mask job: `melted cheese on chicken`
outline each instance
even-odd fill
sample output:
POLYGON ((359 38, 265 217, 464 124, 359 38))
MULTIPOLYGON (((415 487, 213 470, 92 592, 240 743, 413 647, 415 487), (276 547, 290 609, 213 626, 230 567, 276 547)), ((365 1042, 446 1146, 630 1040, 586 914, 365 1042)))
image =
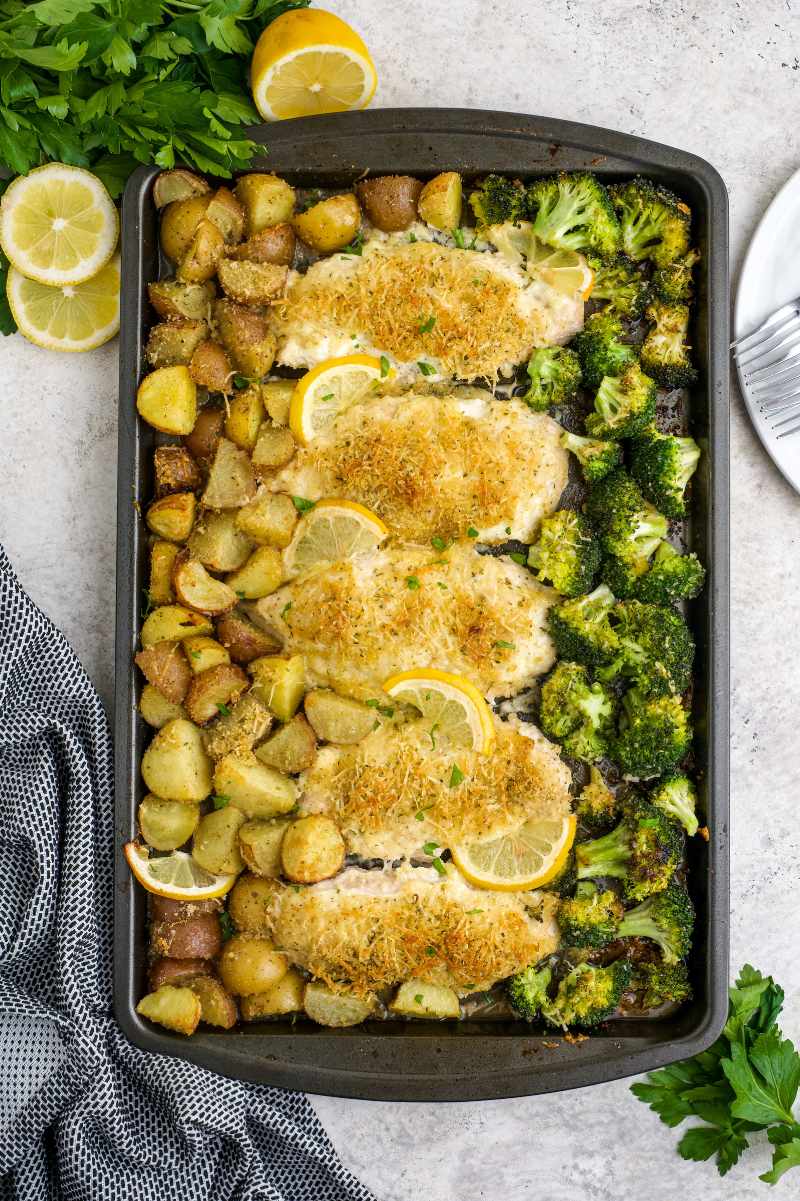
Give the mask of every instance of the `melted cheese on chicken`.
POLYGON ((454 755, 452 748, 438 746, 421 723, 414 722, 398 727, 383 724, 355 746, 329 746, 321 748, 312 767, 299 779, 301 811, 328 813, 338 823, 349 852, 365 858, 394 859, 416 853, 431 839, 444 848, 456 842, 484 841, 512 832, 527 820, 565 817, 570 811, 569 788, 572 775, 555 748, 534 726, 522 726, 515 718, 506 722, 496 719, 496 740, 489 755, 459 749, 457 759, 464 778, 455 789, 450 784, 454 755))
POLYGON ((273 904, 272 931, 275 943, 293 961, 327 983, 362 995, 412 978, 447 985, 465 993, 485 989, 556 950, 559 939, 556 921, 557 898, 547 893, 494 893, 470 888, 452 868, 444 879, 428 869, 404 867, 391 872, 349 869, 331 881, 298 890, 287 888, 277 891, 273 904))
POLYGON ((547 612, 558 594, 535 581, 529 572, 509 559, 479 554, 472 544, 457 543, 442 554, 426 547, 391 545, 301 576, 250 607, 252 618, 277 638, 286 653, 305 656, 307 686, 327 685, 343 693, 365 698, 375 697, 389 675, 414 668, 434 667, 466 676, 490 698, 515 695, 552 666, 555 655, 547 627, 547 612))
POLYGON ((278 363, 294 367, 311 367, 326 358, 351 353, 357 348, 390 355, 399 364, 429 363, 440 375, 470 379, 481 377, 492 380, 511 373, 514 366, 527 360, 534 348, 567 342, 583 324, 583 302, 579 295, 565 295, 539 279, 533 279, 498 254, 452 248, 431 242, 392 238, 368 240, 361 255, 337 254, 312 264, 305 274, 292 274, 285 299, 273 307, 274 330, 278 341, 278 363))
POLYGON ((471 396, 407 394, 372 399, 345 410, 325 435, 298 450, 293 460, 270 480, 270 489, 315 500, 330 496, 350 498, 372 509, 402 540, 424 542, 435 534, 445 539, 465 537, 472 526, 484 542, 502 542, 510 538, 533 542, 542 518, 555 510, 568 478, 568 455, 559 442, 561 427, 546 414, 534 413, 520 400, 497 401, 488 393, 475 390, 471 396))

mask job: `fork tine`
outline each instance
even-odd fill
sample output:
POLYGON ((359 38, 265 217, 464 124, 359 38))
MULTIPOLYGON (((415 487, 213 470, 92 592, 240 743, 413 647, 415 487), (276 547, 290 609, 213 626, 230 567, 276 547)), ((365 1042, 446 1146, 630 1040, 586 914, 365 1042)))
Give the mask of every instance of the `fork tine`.
MULTIPOLYGON (((800 420, 800 415, 793 413, 788 416, 783 417, 778 421, 772 423, 772 429, 778 429, 790 423, 800 420)), ((799 408, 800 404, 795 404, 792 408, 799 408)))
POLYGON ((775 401, 763 402, 759 405, 760 410, 764 416, 770 418, 794 408, 800 404, 800 396, 796 393, 793 397, 777 398, 775 401))
MULTIPOLYGON (((750 357, 745 360, 739 360, 739 365, 745 375, 749 375, 751 371, 755 370, 755 365, 771 355, 779 352, 785 348, 790 349, 800 346, 800 321, 782 333, 771 338, 754 349, 750 357)), ((770 361, 770 364, 764 363, 760 365, 764 366, 781 363, 788 356, 784 354, 770 361)))
POLYGON ((798 314, 794 311, 787 314, 779 321, 773 322, 762 331, 757 338, 752 338, 748 344, 734 347, 733 354, 736 359, 746 356, 765 342, 769 338, 774 337, 797 320, 798 314))
POLYGON ((800 431, 800 423, 792 428, 784 431, 776 435, 777 439, 788 437, 800 431))
POLYGON ((800 392, 800 377, 796 376, 792 379, 784 381, 783 385, 774 389, 769 389, 762 393, 754 394, 753 398, 757 404, 769 406, 774 403, 782 401, 800 392))
POLYGON ((748 374, 749 386, 755 391, 781 381, 783 377, 795 374, 800 366, 800 353, 796 355, 791 355, 775 364, 768 364, 748 374))
POLYGON ((785 316, 792 314, 797 312, 797 304, 793 301, 783 306, 774 312, 769 316, 758 326, 753 331, 734 340, 730 345, 731 350, 741 349, 750 340, 761 336, 764 331, 777 322, 783 320, 785 316))

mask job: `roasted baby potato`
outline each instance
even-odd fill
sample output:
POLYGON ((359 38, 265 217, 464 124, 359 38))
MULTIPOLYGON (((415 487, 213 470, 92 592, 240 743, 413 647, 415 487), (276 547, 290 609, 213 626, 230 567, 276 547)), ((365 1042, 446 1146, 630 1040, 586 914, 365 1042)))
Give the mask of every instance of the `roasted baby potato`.
POLYGON ((201 284, 190 284, 172 280, 148 284, 148 294, 151 305, 159 316, 166 320, 206 320, 210 317, 211 304, 216 294, 216 289, 212 280, 201 284))
POLYGON ((240 1006, 242 1019, 246 1021, 254 1021, 264 1017, 286 1015, 302 1011, 305 986, 306 982, 302 975, 294 968, 289 968, 284 977, 265 992, 242 997, 240 1006))
POLYGON ((291 401, 296 385, 296 380, 276 379, 264 382, 260 385, 262 398, 267 414, 276 425, 288 426, 291 401))
POLYGON ((248 239, 268 227, 290 221, 294 211, 295 199, 294 189, 285 181, 272 174, 249 174, 240 177, 234 190, 237 198, 244 208, 246 233, 248 239))
POLYGON ((185 445, 201 468, 205 471, 209 470, 215 456, 219 440, 224 428, 225 413, 222 409, 212 408, 204 408, 198 414, 192 430, 185 438, 185 445))
POLYGON ((311 814, 291 823, 285 833, 281 845, 281 859, 284 873, 289 879, 301 884, 311 884, 331 877, 342 869, 346 853, 345 843, 338 828, 331 818, 320 814, 311 814))
POLYGON ((191 532, 194 520, 196 507, 196 499, 193 492, 180 492, 167 495, 153 502, 147 510, 145 519, 148 527, 158 538, 178 543, 185 541, 191 532))
POLYGON ((175 599, 171 581, 172 568, 179 549, 175 544, 164 540, 158 540, 153 543, 150 550, 150 570, 148 592, 148 599, 152 605, 169 605, 175 599))
POLYGON ((198 675, 213 667, 230 663, 230 656, 228 651, 215 639, 205 636, 197 636, 184 640, 183 645, 192 675, 198 675))
POLYGON ((286 222, 265 228, 228 252, 228 257, 235 260, 243 260, 255 263, 270 263, 287 266, 293 262, 296 238, 292 225, 286 222))
POLYGON ((252 692, 247 692, 238 700, 229 713, 221 716, 210 726, 203 731, 204 744, 209 755, 217 761, 231 754, 239 756, 248 754, 266 735, 272 722, 271 714, 252 692))
POLYGON ((201 1001, 188 987, 177 987, 165 984, 156 991, 143 997, 137 1005, 136 1010, 140 1015, 169 1029, 187 1035, 193 1034, 199 1023, 201 1015, 201 1001))
POLYGON ((239 852, 238 830, 245 820, 245 815, 238 809, 228 804, 223 808, 211 811, 201 818, 193 838, 192 857, 199 866, 214 874, 229 874, 241 872, 244 865, 239 852))
POLYGON ((137 391, 137 410, 144 420, 159 431, 173 435, 189 434, 194 427, 197 415, 197 393, 196 386, 187 366, 158 367, 143 379, 137 391))
POLYGON ((243 669, 231 664, 219 664, 193 677, 190 683, 185 697, 184 706, 191 720, 202 726, 220 714, 227 715, 241 694, 250 683, 243 669))
POLYGON ((152 327, 149 334, 145 353, 148 363, 153 367, 165 367, 177 365, 188 365, 197 347, 207 335, 207 326, 204 320, 164 321, 152 327))
POLYGON ((460 175, 456 172, 444 172, 434 177, 423 187, 418 199, 418 209, 420 218, 433 228, 449 231, 460 227, 462 206, 462 183, 460 175))
POLYGON ((233 661, 243 664, 247 664, 260 657, 272 654, 278 647, 271 636, 257 627, 238 611, 221 616, 217 622, 217 636, 222 645, 227 648, 233 661))
POLYGON ((264 410, 259 385, 252 385, 235 393, 229 403, 225 426, 225 435, 239 447, 249 453, 253 450, 264 415, 264 410))
POLYGON ((356 193, 371 223, 380 230, 387 232, 401 231, 407 229, 417 219, 417 203, 423 187, 422 183, 413 177, 402 175, 389 175, 364 180, 356 185, 356 193))
POLYGON ((219 973, 225 987, 233 994, 243 996, 264 992, 284 977, 289 966, 286 956, 277 951, 270 939, 250 933, 236 933, 228 940, 223 948, 219 963, 219 973))
POLYGON ((173 704, 179 705, 183 703, 191 678, 191 670, 179 642, 171 640, 159 642, 142 650, 136 654, 135 661, 149 683, 156 688, 173 704))
POLYGON ((252 499, 256 491, 256 485, 249 457, 246 453, 227 438, 220 438, 202 499, 202 503, 205 507, 213 509, 232 509, 240 507, 252 499))
POLYGON ((233 608, 237 601, 236 593, 224 583, 209 574, 201 562, 190 557, 189 552, 185 550, 177 556, 173 568, 172 585, 179 603, 211 616, 216 616, 233 608))
POLYGON ((271 927, 270 908, 276 895, 276 886, 272 880, 245 872, 237 881, 228 896, 228 911, 230 918, 237 930, 256 933, 269 934, 271 927))
POLYGON ((167 723, 157 732, 143 756, 141 767, 142 775, 149 790, 157 796, 165 799, 188 802, 198 802, 203 800, 212 792, 212 762, 204 749, 200 729, 191 722, 183 719, 177 719, 167 723))
POLYGON ((178 492, 197 491, 201 486, 202 480, 199 468, 188 450, 183 446, 164 446, 155 448, 154 456, 155 490, 158 498, 178 492))
POLYGON ((296 784, 287 777, 258 761, 251 752, 239 755, 230 754, 218 761, 214 771, 214 786, 217 794, 227 796, 231 807, 237 807, 248 819, 261 818, 272 818, 285 814, 293 809, 296 801, 296 784))
POLYGON ((209 975, 199 975, 191 980, 188 986, 201 1003, 201 1021, 207 1024, 225 1029, 229 1029, 234 1026, 238 1018, 237 1008, 233 999, 218 980, 209 975))
POLYGON ((334 992, 320 982, 312 981, 306 985, 304 996, 304 1008, 308 1017, 321 1025, 331 1027, 344 1027, 358 1024, 365 1020, 375 1011, 375 998, 364 999, 343 993, 334 992))
POLYGON ((205 195, 211 191, 210 186, 203 178, 186 169, 176 169, 161 172, 155 181, 153 188, 153 200, 159 210, 174 201, 182 201, 195 196, 205 195))
POLYGON ((202 512, 191 533, 187 546, 191 557, 198 560, 212 572, 234 571, 246 562, 254 547, 253 542, 236 526, 236 510, 208 511, 202 512))
POLYGON ((401 985, 389 1007, 392 1012, 411 1017, 442 1019, 460 1017, 460 1005, 458 996, 453 989, 413 978, 401 985))
POLYGON ((200 975, 209 975, 212 969, 208 961, 200 959, 180 960, 161 958, 152 962, 148 970, 148 982, 151 991, 155 991, 164 984, 182 985, 200 975))
POLYGON ((241 600, 256 600, 264 597, 275 591, 281 584, 283 577, 283 566, 280 553, 275 547, 263 546, 256 549, 244 565, 227 577, 227 583, 241 600))
POLYGON ((219 343, 207 338, 196 347, 189 364, 189 370, 196 384, 205 388, 211 392, 228 393, 232 390, 233 368, 226 352, 219 343))
POLYGON ((177 279, 182 282, 195 283, 203 283, 213 277, 224 254, 224 239, 217 226, 209 220, 204 219, 199 222, 191 243, 176 272, 177 279))
POLYGON ((173 640, 180 641, 194 635, 213 634, 213 628, 209 619, 180 605, 163 605, 152 611, 146 619, 140 632, 140 641, 144 648, 151 646, 158 642, 173 640))
POLYGON ((156 955, 174 959, 192 960, 197 959, 212 959, 218 954, 222 943, 220 922, 217 913, 203 912, 186 920, 154 919, 151 925, 151 948, 156 955))
POLYGON ((257 819, 246 822, 239 830, 240 853, 248 869, 256 875, 271 878, 278 878, 281 873, 281 844, 284 833, 290 823, 286 820, 273 821, 257 819))
POLYGON ((174 263, 180 263, 185 257, 194 238, 198 226, 204 218, 211 199, 210 188, 207 192, 168 204, 162 213, 160 231, 161 248, 166 256, 174 263))
POLYGON ((261 263, 228 258, 221 261, 218 266, 217 276, 225 294, 233 300, 244 305, 266 305, 284 293, 289 268, 270 263, 261 263))
POLYGON ((323 741, 344 744, 353 744, 359 742, 373 730, 376 720, 375 710, 351 698, 341 696, 329 690, 313 690, 306 695, 304 705, 306 716, 318 738, 323 741))
POLYGON ((160 729, 170 721, 178 719, 186 719, 186 713, 182 706, 169 701, 152 685, 146 684, 142 690, 139 702, 139 711, 142 719, 154 728, 160 729))
POLYGON ((327 253, 340 250, 352 242, 359 229, 361 222, 361 213, 358 202, 352 192, 328 198, 319 202, 293 218, 293 226, 298 236, 309 246, 320 253, 327 253))
POLYGON ((302 654, 290 657, 266 656, 252 661, 248 669, 254 680, 254 692, 280 721, 287 722, 296 712, 305 691, 305 663, 302 654))
POLYGON ((263 763, 279 771, 289 775, 297 774, 311 767, 316 756, 316 738, 314 732, 302 714, 296 714, 290 721, 283 725, 265 742, 258 747, 255 752, 257 758, 263 763))
MULTIPOLYGON (((277 493, 261 493, 252 501, 237 511, 235 520, 237 527, 254 542, 261 545, 285 548, 291 540, 298 516, 294 503, 288 495, 277 493)), ((276 433, 288 433, 288 431, 275 429, 276 433)))
MULTIPOLYGON (((256 475, 260 480, 276 469, 286 465, 293 457, 297 448, 295 440, 289 429, 284 426, 273 425, 271 421, 264 421, 260 426, 256 442, 252 452, 252 462, 256 475)), ((292 503, 290 498, 286 497, 290 504, 292 503)))
POLYGON ((269 326, 268 320, 263 314, 229 299, 218 299, 214 305, 214 314, 220 339, 238 372, 250 379, 259 379, 268 373, 274 363, 277 347, 276 339, 269 326))
POLYGON ((159 851, 171 851, 180 847, 192 837, 199 821, 200 815, 198 804, 163 799, 148 793, 143 799, 138 808, 138 821, 142 836, 147 845, 159 851))
POLYGON ((231 191, 226 186, 221 186, 212 196, 205 215, 207 220, 211 221, 221 233, 225 243, 229 245, 234 245, 241 241, 244 231, 245 218, 244 209, 231 191))

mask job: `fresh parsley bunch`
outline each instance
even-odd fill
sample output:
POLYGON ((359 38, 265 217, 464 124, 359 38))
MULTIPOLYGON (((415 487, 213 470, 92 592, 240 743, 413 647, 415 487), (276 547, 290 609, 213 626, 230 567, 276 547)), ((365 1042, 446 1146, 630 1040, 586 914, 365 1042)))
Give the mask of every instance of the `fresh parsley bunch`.
POLYGON ((287 9, 307 6, 306 0, 63 0, 0 0, 0 163, 17 175, 52 159, 92 169, 116 198, 136 164, 153 162, 167 169, 180 160, 212 174, 227 176, 249 164, 257 146, 242 134, 241 126, 259 120, 250 95, 248 69, 253 44, 265 26, 287 9))
POLYGON ((765 1129, 773 1149, 773 1167, 759 1178, 773 1185, 791 1168, 800 1166, 800 1124, 792 1112, 800 1083, 800 1056, 789 1039, 784 1039, 776 1023, 785 994, 773 980, 746 964, 729 995, 729 1017, 722 1034, 709 1050, 689 1060, 649 1074, 647 1083, 632 1084, 631 1091, 654 1110, 665 1124, 673 1128, 689 1117, 697 1117, 704 1123, 686 1131, 677 1146, 683 1159, 702 1161, 715 1156, 720 1176, 728 1172, 748 1147, 748 1134, 765 1129))

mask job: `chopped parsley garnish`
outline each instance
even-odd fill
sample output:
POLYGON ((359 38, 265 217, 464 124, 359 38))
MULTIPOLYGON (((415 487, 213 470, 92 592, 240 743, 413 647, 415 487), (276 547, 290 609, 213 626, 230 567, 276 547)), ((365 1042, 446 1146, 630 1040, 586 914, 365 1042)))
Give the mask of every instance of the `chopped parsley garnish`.
POLYGON ((451 544, 451 542, 444 539, 439 536, 435 536, 431 539, 431 543, 435 550, 442 552, 448 549, 451 544))
POLYGON ((418 810, 415 814, 415 819, 419 821, 425 820, 425 816, 426 812, 433 808, 433 805, 428 805, 418 810))
POLYGON ((505 527, 505 532, 507 535, 511 535, 511 529, 510 525, 505 527))
POLYGON ((448 590, 448 585, 445 583, 441 581, 437 581, 437 587, 441 590, 448 590))
POLYGON ((478 537, 479 532, 474 526, 470 526, 467 531, 467 536, 474 539, 478 537))
POLYGON ((390 369, 390 362, 386 355, 381 355, 380 360, 380 372, 381 378, 385 378, 389 375, 390 369))
POLYGON ((406 578, 406 583, 409 590, 418 590, 420 587, 420 583, 419 579, 415 576, 410 576, 406 578))
POLYGON ((440 876, 446 876, 447 873, 445 865, 439 857, 434 857, 432 861, 432 866, 440 876))
POLYGON ((428 855, 434 855, 438 849, 439 845, 437 842, 430 841, 423 844, 423 851, 428 855))
POLYGON ((230 801, 230 796, 223 794, 214 794, 211 798, 215 810, 221 809, 227 806, 230 801))
POLYGON ((248 387, 250 382, 247 378, 239 374, 235 374, 233 378, 233 384, 237 390, 242 390, 248 387))
POLYGON ((430 945, 426 947, 426 955, 432 957, 436 956, 437 952, 434 947, 430 945))
POLYGON ((235 932, 235 928, 227 910, 223 910, 219 916, 221 935, 223 941, 230 939, 235 932))
POLYGON ((460 227, 452 228, 452 236, 458 248, 462 250, 466 248, 463 232, 460 227))
POLYGON ((433 724, 429 733, 432 749, 435 750, 436 748, 436 738, 435 734, 439 724, 438 722, 433 724))
POLYGON ((245 598, 245 591, 243 590, 236 590, 236 594, 237 596, 240 600, 244 600, 245 598))
POLYGON ((382 705, 378 699, 371 698, 365 701, 366 707, 374 708, 383 716, 391 718, 394 714, 394 708, 388 706, 382 705))
POLYGON ((436 319, 435 315, 430 315, 426 320, 419 325, 419 333, 422 334, 428 333, 432 331, 436 323, 436 319))
POLYGON ((321 397, 322 401, 327 401, 332 400, 335 398, 333 393, 329 393, 321 397))
POLYGON ((316 502, 309 500, 309 499, 297 496, 292 496, 293 503, 298 512, 303 513, 309 511, 315 507, 316 502))
POLYGON ((474 915, 481 914, 485 911, 482 910, 484 909, 477 908, 465 911, 465 915, 474 915))
POLYGON ((526 562, 526 558, 523 554, 516 552, 510 552, 509 557, 516 563, 524 566, 526 562))
POLYGON ((464 774, 457 764, 453 764, 453 765, 449 781, 449 786, 452 788, 456 787, 464 780, 465 776, 464 774))
POLYGON ((409 243, 415 243, 417 242, 417 238, 414 232, 413 231, 409 233, 409 237, 408 239, 409 243))
POLYGON ((217 702, 216 706, 220 714, 224 716, 229 716, 231 712, 230 708, 225 704, 221 702, 217 702))
POLYGON ((280 613, 280 617, 285 620, 288 613, 291 610, 293 602, 289 601, 283 608, 280 613))
POLYGON ((418 361, 417 365, 420 371, 423 376, 431 376, 436 374, 436 369, 429 363, 422 361, 418 361))
POLYGON ((503 640, 496 640, 493 645, 497 648, 508 649, 515 649, 515 644, 511 642, 503 640))
POLYGON ((414 999, 415 1003, 422 1006, 423 998, 423 994, 415 994, 414 999))
POLYGON ((201 652, 193 649, 190 653, 191 658, 196 659, 201 659, 201 652))
POLYGON ((340 253, 356 255, 361 255, 364 241, 363 235, 360 230, 350 243, 342 248, 340 253))

